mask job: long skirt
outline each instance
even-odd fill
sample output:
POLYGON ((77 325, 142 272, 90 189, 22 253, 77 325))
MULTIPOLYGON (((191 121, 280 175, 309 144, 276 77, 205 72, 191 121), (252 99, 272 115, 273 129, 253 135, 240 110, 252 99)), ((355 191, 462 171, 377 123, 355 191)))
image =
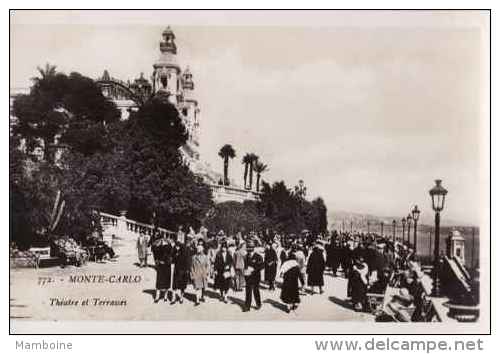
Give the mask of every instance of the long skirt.
POLYGON ((310 272, 312 273, 308 273, 307 282, 308 286, 324 286, 324 278, 322 273, 318 272, 310 272))
POLYGON ((367 285, 358 277, 352 277, 351 284, 351 292, 352 302, 355 303, 364 303, 366 299, 367 287, 367 285))
POLYGON ((171 286, 171 264, 160 264, 156 266, 156 289, 161 290, 165 290, 170 288, 171 286))
POLYGON ((284 303, 291 304, 295 304, 300 303, 299 290, 299 279, 301 276, 300 270, 296 267, 293 269, 291 269, 286 272, 283 277, 283 281, 280 298, 284 303))
POLYGON ((173 281, 173 289, 176 290, 185 290, 187 286, 189 279, 189 272, 185 269, 179 269, 176 267, 174 268, 173 281))
POLYGON ((224 278, 223 274, 217 274, 215 278, 214 284, 214 288, 217 289, 218 289, 224 292, 227 292, 231 286, 232 277, 231 279, 231 277, 225 278, 224 278))

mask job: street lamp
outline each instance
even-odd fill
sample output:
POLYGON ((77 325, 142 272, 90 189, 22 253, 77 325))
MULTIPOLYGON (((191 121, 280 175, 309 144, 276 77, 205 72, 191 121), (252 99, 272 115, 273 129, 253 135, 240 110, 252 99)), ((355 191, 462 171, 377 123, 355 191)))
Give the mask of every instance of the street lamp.
POLYGON ((403 217, 401 221, 402 225, 402 236, 401 241, 404 245, 405 230, 406 220, 407 219, 403 217))
POLYGON ((415 205, 411 212, 412 214, 412 218, 414 222, 414 250, 416 256, 417 254, 417 222, 419 218, 420 212, 417 205, 415 205))
POLYGON ((408 214, 407 219, 407 232, 408 238, 407 238, 408 246, 409 248, 411 244, 410 241, 410 236, 411 226, 412 218, 411 214, 408 214))
POLYGON ((368 229, 367 233, 370 234, 370 222, 368 219, 367 223, 367 227, 368 229))
POLYGON ((384 227, 384 223, 382 220, 380 224, 381 226, 381 235, 382 239, 384 236, 383 231, 384 227))
POLYGON ((433 279, 434 285, 432 295, 436 297, 440 295, 439 282, 440 254, 439 250, 440 242, 440 213, 444 207, 445 197, 448 191, 441 185, 442 180, 437 179, 439 180, 435 180, 436 185, 429 191, 432 201, 432 207, 435 212, 435 227, 434 250, 434 264, 433 279))
POLYGON ((396 224, 397 224, 396 220, 394 220, 392 221, 393 229, 393 243, 395 246, 396 238, 396 224))

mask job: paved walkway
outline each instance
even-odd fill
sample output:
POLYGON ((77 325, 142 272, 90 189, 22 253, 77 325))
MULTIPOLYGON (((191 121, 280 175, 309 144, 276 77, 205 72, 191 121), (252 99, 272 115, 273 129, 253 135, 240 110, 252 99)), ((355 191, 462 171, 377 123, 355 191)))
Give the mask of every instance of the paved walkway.
MULTIPOLYGON (((284 304, 279 300, 280 290, 270 291, 263 286, 261 290, 263 305, 259 311, 253 309, 243 314, 244 292, 229 292, 228 305, 220 301, 218 293, 212 289, 207 290, 207 302, 195 307, 191 286, 187 287, 185 303, 172 305, 167 302, 153 303, 155 276, 154 268, 139 268, 136 264, 132 241, 116 246, 117 253, 121 256, 114 262, 102 263, 89 263, 81 268, 70 266, 65 268, 55 267, 36 269, 11 269, 11 283, 10 306, 12 319, 47 320, 243 320, 271 320, 346 321, 373 321, 373 315, 354 312, 345 298, 347 281, 342 278, 336 278, 329 274, 325 275, 325 294, 308 295, 302 296, 299 308, 294 312, 286 313, 284 304), (100 277, 107 280, 101 283, 88 283, 72 282, 70 277, 80 278, 92 276, 100 277), (125 277, 139 281, 132 283, 115 282, 125 277), (51 298, 71 304, 56 306, 51 298), (44 285, 38 283, 44 279, 53 281, 44 285), (103 302, 97 306, 93 304, 96 298, 103 302), (81 304, 89 298, 88 305, 81 304), (115 301, 114 306, 106 301, 115 301)), ((280 286, 281 279, 277 279, 280 286)))

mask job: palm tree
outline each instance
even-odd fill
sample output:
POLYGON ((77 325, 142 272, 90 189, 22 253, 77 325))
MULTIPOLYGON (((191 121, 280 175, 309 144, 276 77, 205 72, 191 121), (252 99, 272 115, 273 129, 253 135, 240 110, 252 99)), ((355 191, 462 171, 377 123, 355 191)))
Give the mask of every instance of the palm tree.
POLYGON ((236 155, 234 148, 229 144, 225 144, 220 150, 218 154, 224 161, 224 185, 229 185, 228 170, 229 160, 231 157, 231 159, 235 157, 236 155))
POLYGON ((249 171, 250 173, 249 180, 249 184, 248 189, 250 189, 251 191, 253 184, 253 176, 255 163, 258 161, 259 157, 253 153, 250 153, 250 161, 249 165, 250 167, 249 171))
POLYGON ((256 191, 259 192, 261 174, 267 171, 268 169, 266 164, 264 164, 260 161, 256 161, 254 168, 255 171, 257 175, 256 184, 256 191))
POLYGON ((249 166, 251 162, 251 154, 247 153, 248 154, 245 154, 242 160, 242 164, 244 164, 244 187, 246 190, 247 186, 247 181, 249 166))

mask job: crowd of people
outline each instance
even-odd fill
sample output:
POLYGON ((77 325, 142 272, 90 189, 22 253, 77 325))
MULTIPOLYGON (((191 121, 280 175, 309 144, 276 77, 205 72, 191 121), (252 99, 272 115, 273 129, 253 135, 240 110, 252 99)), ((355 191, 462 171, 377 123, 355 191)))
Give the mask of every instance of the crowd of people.
MULTIPOLYGON (((205 302, 206 291, 210 285, 219 292, 221 301, 228 303, 227 296, 230 290, 237 292, 245 291, 244 312, 249 311, 253 302, 257 310, 262 307, 261 286, 269 291, 280 291, 280 299, 286 306, 286 311, 291 312, 298 308, 302 296, 325 293, 325 275, 347 278, 347 289, 346 298, 350 300, 354 311, 371 311, 369 304, 369 294, 384 294, 388 286, 399 290, 391 303, 397 313, 402 307, 415 309, 406 320, 424 321, 424 299, 430 287, 411 247, 375 234, 331 232, 327 235, 312 236, 308 231, 299 235, 261 234, 251 233, 247 235, 240 233, 230 237, 222 231, 210 237, 204 227, 196 234, 191 227, 186 234, 181 226, 176 234, 150 237, 143 234, 138 237, 137 246, 140 266, 147 266, 148 248, 150 246, 157 275, 154 302, 168 301, 172 304, 183 302, 186 289, 191 283, 195 296, 195 307, 205 302), (282 280, 279 284, 278 277, 282 280)), ((393 319, 396 314, 385 311, 378 316, 382 321, 386 315, 393 319)))

